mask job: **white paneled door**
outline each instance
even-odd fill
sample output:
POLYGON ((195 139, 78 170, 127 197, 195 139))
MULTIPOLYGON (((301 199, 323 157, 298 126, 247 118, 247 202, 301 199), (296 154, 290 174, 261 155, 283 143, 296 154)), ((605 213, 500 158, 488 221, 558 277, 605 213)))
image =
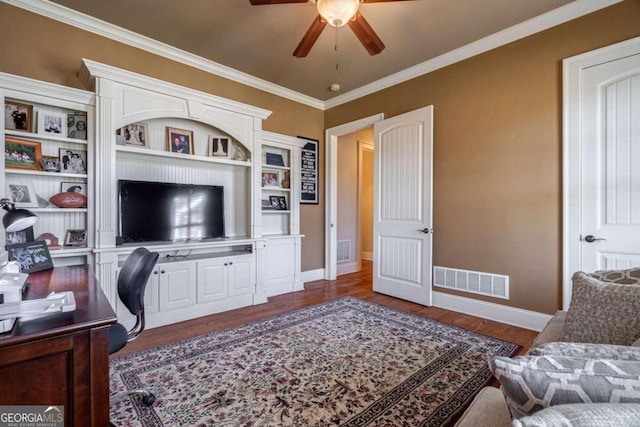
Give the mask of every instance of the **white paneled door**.
POLYGON ((577 270, 590 272, 601 269, 622 269, 640 265, 640 39, 636 39, 635 48, 630 44, 620 45, 621 50, 616 54, 617 45, 587 54, 580 67, 575 67, 575 78, 566 81, 569 108, 565 112, 571 125, 566 134, 568 178, 566 182, 567 201, 566 234, 568 253, 565 269, 564 308, 570 303, 570 275, 577 270))
POLYGON ((627 268, 640 265, 640 54, 599 65, 586 70, 583 77, 585 108, 583 112, 584 133, 581 164, 582 176, 582 265, 584 270, 627 268))
POLYGON ((432 129, 433 107, 430 106, 374 123, 375 144, 374 157, 374 266, 373 289, 377 292, 425 305, 431 305, 432 235, 432 129))

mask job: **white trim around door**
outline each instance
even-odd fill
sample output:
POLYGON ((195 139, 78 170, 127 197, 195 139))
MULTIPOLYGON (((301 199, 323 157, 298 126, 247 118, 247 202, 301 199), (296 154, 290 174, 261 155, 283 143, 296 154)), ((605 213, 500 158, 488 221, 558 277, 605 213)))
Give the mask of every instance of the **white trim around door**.
POLYGON ((335 280, 337 276, 337 252, 336 248, 337 242, 337 164, 338 138, 344 135, 372 127, 375 123, 384 119, 384 114, 380 113, 341 125, 326 129, 325 134, 326 148, 325 152, 326 156, 325 167, 325 199, 326 203, 325 222, 325 279, 330 280, 335 280))

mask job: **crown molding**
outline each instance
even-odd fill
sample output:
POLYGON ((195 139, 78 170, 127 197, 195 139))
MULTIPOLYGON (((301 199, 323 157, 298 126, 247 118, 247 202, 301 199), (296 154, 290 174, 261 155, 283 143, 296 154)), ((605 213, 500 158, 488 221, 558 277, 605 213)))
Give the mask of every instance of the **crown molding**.
POLYGON ((0 89, 10 93, 18 88, 20 89, 20 92, 25 92, 44 97, 53 98, 68 102, 91 105, 95 105, 95 93, 70 87, 42 81, 26 77, 9 74, 0 71, 0 89))
POLYGON ((320 100, 283 87, 190 53, 142 35, 108 23, 66 7, 46 0, 0 0, 0 1, 69 25, 88 31, 113 40, 210 73, 254 88, 319 109, 324 109, 324 102, 320 100))
POLYGON ((423 75, 522 38, 526 37, 618 3, 623 0, 578 0, 454 50, 325 101, 302 94, 251 75, 220 64, 125 29, 116 26, 46 0, 0 0, 5 3, 120 42, 233 81, 321 110, 326 110, 423 75))
POLYGON ((429 60, 383 78, 325 101, 324 109, 329 109, 426 74, 515 41, 545 30, 618 3, 623 0, 577 0, 573 2, 501 31, 488 36, 429 60))

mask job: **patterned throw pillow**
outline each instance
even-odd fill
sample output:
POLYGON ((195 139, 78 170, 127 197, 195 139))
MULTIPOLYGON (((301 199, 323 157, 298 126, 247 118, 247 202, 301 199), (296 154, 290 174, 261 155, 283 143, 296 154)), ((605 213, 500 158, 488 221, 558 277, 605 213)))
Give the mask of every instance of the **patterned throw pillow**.
POLYGON ((530 416, 518 419, 513 421, 513 427, 569 426, 576 427, 636 427, 640 425, 640 405, 627 403, 623 404, 616 404, 599 403, 595 404, 567 404, 550 407, 540 411, 530 416))
POLYGON ((621 284, 640 284, 640 267, 634 267, 634 268, 623 270, 606 270, 596 271, 588 275, 592 277, 602 281, 611 282, 621 284))
POLYGON ((630 345, 640 337, 640 286, 603 282, 592 277, 583 272, 578 272, 573 275, 572 299, 567 314, 564 329, 563 341, 625 345, 630 345))
POLYGON ((562 342, 549 342, 530 349, 528 355, 533 356, 550 355, 563 356, 588 359, 605 359, 635 361, 640 361, 640 348, 636 347, 602 344, 562 342))
POLYGON ((640 403, 640 362, 628 361, 581 359, 559 356, 548 355, 509 358, 505 357, 495 357, 488 364, 501 385, 502 390, 513 417, 518 418, 529 415, 550 406, 572 403, 640 403))

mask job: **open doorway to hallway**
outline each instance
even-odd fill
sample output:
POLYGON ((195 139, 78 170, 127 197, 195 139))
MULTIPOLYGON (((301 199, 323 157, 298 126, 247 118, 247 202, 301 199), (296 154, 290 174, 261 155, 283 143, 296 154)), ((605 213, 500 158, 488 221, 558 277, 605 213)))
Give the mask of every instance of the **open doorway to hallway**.
POLYGON ((337 257, 337 275, 347 274, 360 271, 362 259, 372 260, 373 252, 373 191, 374 187, 373 162, 373 128, 367 128, 338 137, 337 170, 337 257))

